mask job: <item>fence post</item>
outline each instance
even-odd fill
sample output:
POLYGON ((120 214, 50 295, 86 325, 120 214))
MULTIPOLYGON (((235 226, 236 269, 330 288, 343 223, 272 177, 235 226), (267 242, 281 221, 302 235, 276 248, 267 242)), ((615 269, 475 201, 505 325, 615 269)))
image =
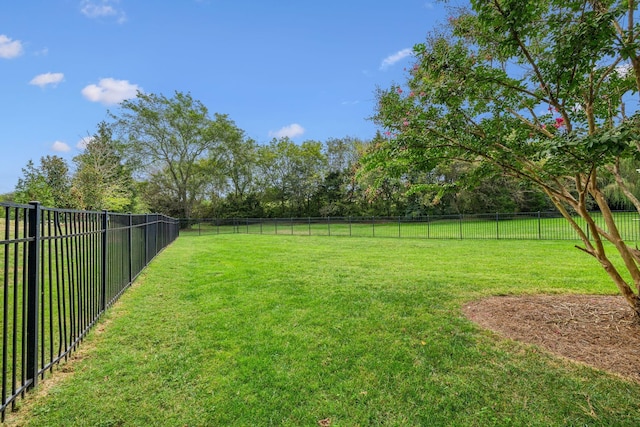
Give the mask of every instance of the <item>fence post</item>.
POLYGON ((372 237, 375 237, 375 216, 372 216, 372 237))
POLYGON ((148 265, 149 261, 148 257, 149 239, 149 215, 145 214, 144 234, 145 246, 144 244, 145 257, 145 261, 144 265, 145 267, 148 265))
POLYGON ((330 216, 327 216, 328 233, 329 236, 331 236, 331 229, 330 216))
POLYGON ((129 254, 129 278, 128 283, 131 284, 133 280, 133 243, 133 235, 132 230, 133 228, 132 213, 128 213, 128 232, 129 254))
POLYGON ((154 218, 155 216, 155 223, 154 230, 155 228, 154 238, 155 242, 154 247, 154 257, 158 254, 159 250, 159 246, 160 224, 161 224, 159 215, 155 213, 154 218))
POLYGON ((496 212, 496 239, 499 240, 499 214, 500 213, 496 212))
POLYGON ((39 333, 38 328, 38 299, 40 291, 39 284, 40 259, 39 257, 41 237, 40 233, 41 211, 40 203, 36 201, 29 203, 32 207, 29 213, 28 234, 28 238, 31 239, 28 244, 27 277, 28 294, 27 297, 27 330, 26 379, 31 381, 29 389, 33 388, 37 385, 38 377, 38 337, 39 333))
POLYGON ((398 238, 401 238, 401 216, 398 216, 398 238))
POLYGON ((459 225, 460 239, 463 240, 463 229, 462 224, 463 218, 463 214, 459 214, 459 225))
POLYGON ((538 211, 538 240, 542 240, 541 235, 541 213, 542 212, 538 211))
POLYGON ((585 226, 586 230, 587 239, 590 240, 590 229, 587 225, 586 228, 585 226))
POLYGON ((102 257, 101 261, 102 265, 101 278, 101 290, 100 311, 103 312, 106 307, 107 274, 107 269, 108 265, 107 261, 108 243, 108 211, 103 209, 102 214, 102 221, 101 225, 102 229, 102 257))

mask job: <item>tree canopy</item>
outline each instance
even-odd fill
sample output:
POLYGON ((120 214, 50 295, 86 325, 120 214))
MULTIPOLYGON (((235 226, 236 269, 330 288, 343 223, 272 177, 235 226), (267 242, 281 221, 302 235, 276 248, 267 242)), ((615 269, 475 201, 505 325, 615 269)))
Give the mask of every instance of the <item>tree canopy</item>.
POLYGON ((58 156, 45 156, 40 159, 40 166, 36 166, 31 160, 27 163, 26 167, 22 169, 23 177, 18 180, 14 196, 14 200, 20 203, 28 203, 32 201, 39 201, 46 206, 54 206, 64 208, 71 207, 72 203, 70 195, 70 183, 69 168, 65 160, 58 156))
POLYGON ((162 95, 139 93, 135 99, 123 101, 120 105, 120 112, 112 114, 116 131, 121 138, 122 151, 126 159, 144 176, 161 175, 166 177, 167 190, 174 193, 181 211, 179 217, 190 218, 197 196, 203 192, 207 182, 202 166, 202 161, 228 137, 237 134, 236 125, 225 115, 217 114, 211 119, 207 107, 187 93, 176 92, 172 99, 162 95))
POLYGON ((76 165, 76 170, 72 180, 72 187, 71 191, 77 205, 83 209, 96 210, 107 210, 117 212, 134 211, 136 196, 130 168, 124 165, 118 151, 118 143, 112 139, 112 130, 106 122, 100 122, 96 133, 88 139, 84 151, 72 159, 76 165))
POLYGON ((414 47, 415 64, 408 73, 406 86, 397 85, 378 92, 378 105, 374 120, 385 129, 385 139, 373 147, 365 158, 366 168, 394 178, 418 171, 432 172, 458 161, 468 165, 454 184, 443 179, 412 183, 412 191, 431 192, 437 198, 460 187, 473 187, 489 177, 500 175, 512 177, 542 190, 570 223, 582 240, 581 249, 598 260, 636 312, 640 315, 640 251, 621 239, 604 189, 603 176, 612 177, 606 185, 614 183, 640 213, 640 202, 630 189, 621 168, 624 161, 636 162, 640 159, 639 116, 636 110, 640 85, 640 27, 635 23, 636 2, 624 0, 543 0, 534 2, 515 0, 471 0, 471 9, 453 9, 447 24, 414 47), (623 260, 624 268, 631 279, 627 281, 612 260, 604 241, 609 241, 623 260), (588 210, 593 205, 599 212, 597 217, 588 210))

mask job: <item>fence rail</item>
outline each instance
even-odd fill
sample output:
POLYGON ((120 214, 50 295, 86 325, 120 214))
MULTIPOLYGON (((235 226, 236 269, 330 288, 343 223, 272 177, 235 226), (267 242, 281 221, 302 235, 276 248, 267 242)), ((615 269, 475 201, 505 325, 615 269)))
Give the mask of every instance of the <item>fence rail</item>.
MULTIPOLYGON (((525 240, 577 240, 578 236, 567 220, 557 212, 534 212, 530 213, 502 213, 463 215, 437 215, 411 218, 403 217, 350 217, 266 218, 232 218, 184 219, 180 220, 182 231, 186 234, 278 234, 410 238, 437 239, 502 239, 525 240)), ((617 226, 623 238, 628 241, 640 241, 640 216, 636 211, 614 212, 617 226)), ((596 223, 606 231, 606 223, 599 213, 592 213, 596 223)), ((576 216, 575 221, 584 228, 585 222, 576 216)))
POLYGON ((3 422, 8 405, 14 406, 17 398, 36 385, 46 372, 75 349, 105 310, 112 305, 153 258, 179 235, 179 220, 156 214, 146 215, 119 214, 106 212, 68 210, 47 208, 35 202, 28 205, 0 203, 0 261, 2 278, 1 357, 0 415, 3 422))

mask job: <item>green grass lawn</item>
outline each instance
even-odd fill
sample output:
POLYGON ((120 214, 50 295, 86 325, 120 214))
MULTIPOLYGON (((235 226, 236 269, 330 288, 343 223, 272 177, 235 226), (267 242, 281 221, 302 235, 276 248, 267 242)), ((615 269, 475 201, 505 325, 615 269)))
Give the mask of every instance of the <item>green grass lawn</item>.
POLYGON ((615 293, 615 288, 593 259, 572 247, 572 242, 530 241, 412 240, 300 236, 222 235, 181 237, 160 254, 81 346, 78 359, 63 369, 73 374, 55 373, 43 383, 44 392, 28 395, 17 414, 9 414, 9 422, 35 426, 281 426, 317 426, 319 420, 330 418, 332 426, 636 426, 640 424, 640 385, 548 354, 538 348, 505 340, 475 326, 461 315, 461 307, 466 301, 488 295, 531 293, 615 293))

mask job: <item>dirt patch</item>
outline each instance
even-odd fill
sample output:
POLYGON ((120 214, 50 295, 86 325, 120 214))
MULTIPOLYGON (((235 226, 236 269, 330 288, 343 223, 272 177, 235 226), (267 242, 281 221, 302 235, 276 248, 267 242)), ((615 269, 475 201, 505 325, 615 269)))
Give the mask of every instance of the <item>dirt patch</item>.
POLYGON ((483 327, 491 330, 504 337, 540 346, 555 354, 618 374, 633 381, 640 382, 640 323, 636 320, 627 304, 622 297, 612 296, 567 295, 545 295, 541 296, 507 296, 493 297, 469 303, 462 308, 468 318, 483 327))

